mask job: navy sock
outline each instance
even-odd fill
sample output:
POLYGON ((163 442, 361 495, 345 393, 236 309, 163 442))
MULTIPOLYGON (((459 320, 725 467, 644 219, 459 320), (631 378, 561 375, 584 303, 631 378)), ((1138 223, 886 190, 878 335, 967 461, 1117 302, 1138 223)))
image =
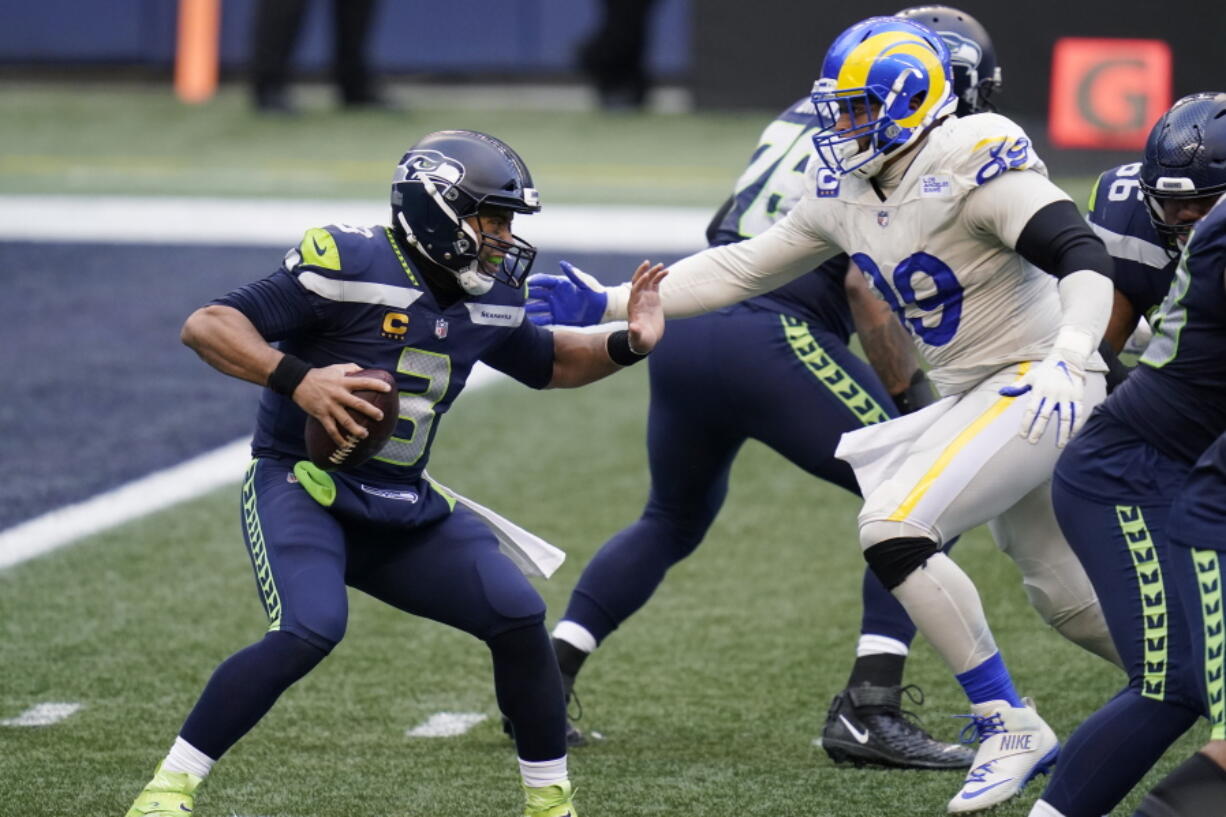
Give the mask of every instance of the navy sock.
POLYGON ((1000 654, 998 651, 978 666, 956 676, 970 700, 973 704, 996 700, 1003 700, 1015 707, 1021 707, 1022 703, 1000 654))
POLYGON ((1198 717, 1195 711, 1169 703, 1144 697, 1132 689, 1125 689, 1080 725, 1066 741, 1053 775, 1041 798, 1067 817, 1099 817, 1110 812, 1138 782, 1173 742, 1193 725, 1198 717))
POLYGON ((276 631, 226 659, 214 672, 180 732, 182 738, 207 756, 217 760, 259 721, 286 689, 313 669, 328 653, 289 632, 276 631))
POLYGON ((487 643, 491 652, 497 702, 502 712, 511 722, 519 759, 529 761, 553 760, 566 755, 566 715, 562 679, 548 634, 543 623, 511 630, 490 638, 487 643))

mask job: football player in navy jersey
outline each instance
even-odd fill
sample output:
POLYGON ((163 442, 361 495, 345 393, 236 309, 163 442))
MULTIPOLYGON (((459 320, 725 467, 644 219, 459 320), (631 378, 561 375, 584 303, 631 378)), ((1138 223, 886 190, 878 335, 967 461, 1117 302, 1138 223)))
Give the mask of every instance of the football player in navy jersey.
MULTIPOLYGON (((651 597, 669 569, 697 549, 725 501, 731 465, 746 439, 760 440, 812 475, 859 494, 852 468, 833 456, 842 433, 923 407, 934 399, 906 334, 844 254, 783 287, 717 312, 674 323, 649 365, 651 388, 648 428, 651 492, 641 518, 606 542, 582 573, 563 618, 552 633, 568 693, 586 657, 651 597), (873 367, 868 366, 847 347, 853 329, 873 367), (729 411, 704 411, 711 404, 732 406, 729 411)), ((923 769, 955 769, 969 766, 974 754, 968 747, 937 741, 901 710, 904 664, 916 629, 902 608, 871 571, 864 571, 861 632, 848 685, 830 704, 821 745, 834 760, 923 769)), ((808 95, 780 114, 765 130, 732 195, 711 220, 706 237, 712 246, 738 242, 760 233, 787 214, 804 193, 805 173, 813 155, 811 135, 823 125, 808 95)), ((990 35, 971 15, 946 6, 918 6, 899 13, 937 31, 950 48, 960 117, 994 109, 988 99, 1002 84, 990 35)), ((573 745, 584 739, 573 723, 567 733, 573 745)), ((923 694, 908 688, 917 703, 923 694)))
POLYGON ((1221 623, 1220 588, 1214 579, 1208 591, 1196 576, 1203 563, 1206 574, 1218 570, 1217 541, 1187 541, 1193 550, 1170 547, 1168 522, 1174 515, 1171 509, 1195 463, 1226 429, 1226 213, 1219 201, 1226 190, 1226 93, 1203 93, 1181 98, 1151 129, 1138 181, 1154 222, 1151 234, 1182 248, 1172 285, 1154 316, 1154 334, 1135 370, 1094 413, 1057 463, 1051 494, 1059 523, 1094 584, 1129 676, 1128 685, 1069 737, 1047 789, 1031 811, 1032 817, 1098 817, 1111 811, 1163 753, 1206 710, 1202 695, 1201 602, 1217 606, 1217 627, 1221 623), (1185 619, 1180 604, 1192 614, 1185 619))
POLYGON ((1146 796, 1134 817, 1196 817, 1222 813, 1226 799, 1226 649, 1222 649, 1226 623, 1222 603, 1222 580, 1226 572, 1226 437, 1222 436, 1202 455, 1173 503, 1168 523, 1168 536, 1174 569, 1180 574, 1179 586, 1195 590, 1179 596, 1188 624, 1211 730, 1210 742, 1168 775, 1146 796))
POLYGON ((251 463, 242 486, 243 531, 270 626, 262 639, 231 656, 216 669, 164 760, 127 815, 175 816, 192 810, 194 791, 218 758, 256 724, 286 689, 316 666, 345 635, 348 585, 402 610, 454 626, 484 641, 491 652, 498 706, 513 724, 526 802, 525 817, 575 817, 567 771, 564 692, 544 623, 545 605, 520 568, 547 575, 558 552, 493 515, 478 516, 469 502, 430 480, 425 470, 439 418, 448 410, 479 360, 534 388, 579 386, 610 374, 651 352, 664 327, 657 291, 663 268, 643 265, 636 277, 635 308, 628 330, 602 335, 547 331, 524 319, 525 279, 537 251, 510 231, 513 216, 541 209, 528 169, 512 148, 487 134, 461 130, 430 133, 404 154, 392 182, 392 226, 367 228, 338 225, 310 230, 277 271, 198 310, 184 324, 182 340, 217 370, 267 387, 260 406, 251 463), (346 375, 364 367, 395 373, 400 417, 392 438, 366 463, 327 473, 308 462, 303 437, 308 415, 320 420, 340 445, 347 435, 367 432, 348 415, 351 408, 378 419, 379 409, 353 394, 360 389, 389 390, 381 380, 346 375))

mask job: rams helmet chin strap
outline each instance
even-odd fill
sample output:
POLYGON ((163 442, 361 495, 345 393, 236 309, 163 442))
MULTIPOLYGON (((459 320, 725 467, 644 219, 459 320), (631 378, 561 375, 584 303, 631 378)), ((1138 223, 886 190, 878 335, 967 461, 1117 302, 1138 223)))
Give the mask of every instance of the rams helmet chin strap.
MULTIPOLYGON (((467 267, 458 271, 439 263, 417 238, 404 216, 403 211, 397 210, 396 215, 399 223, 406 235, 406 239, 417 251, 454 274, 461 287, 467 294, 477 296, 489 293, 495 282, 493 278, 479 271, 479 258, 475 258, 467 267)), ((427 178, 422 178, 421 183, 439 208, 448 216, 473 244, 475 253, 479 255, 481 244, 481 238, 466 221, 458 217, 453 208, 446 202, 432 181, 427 178)))

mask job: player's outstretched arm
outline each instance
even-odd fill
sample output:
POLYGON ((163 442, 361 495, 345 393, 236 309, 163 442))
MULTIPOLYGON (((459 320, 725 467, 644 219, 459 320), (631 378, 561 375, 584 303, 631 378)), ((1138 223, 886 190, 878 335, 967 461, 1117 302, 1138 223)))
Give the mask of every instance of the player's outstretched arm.
POLYGON ((229 306, 213 304, 197 310, 189 316, 181 331, 181 339, 207 363, 223 373, 287 394, 305 411, 318 419, 338 445, 344 445, 348 434, 366 437, 367 431, 349 415, 347 408, 352 408, 378 420, 382 418, 382 411, 352 393, 357 390, 389 391, 391 387, 381 380, 364 377, 347 377, 347 373, 361 369, 355 363, 348 363, 316 368, 269 345, 250 320, 241 311, 229 306))
POLYGON ((643 261, 632 278, 628 306, 628 329, 601 334, 560 331, 554 333, 555 357, 553 375, 548 388, 578 387, 600 379, 642 359, 656 346, 664 331, 664 315, 659 292, 660 283, 669 273, 663 265, 643 261))

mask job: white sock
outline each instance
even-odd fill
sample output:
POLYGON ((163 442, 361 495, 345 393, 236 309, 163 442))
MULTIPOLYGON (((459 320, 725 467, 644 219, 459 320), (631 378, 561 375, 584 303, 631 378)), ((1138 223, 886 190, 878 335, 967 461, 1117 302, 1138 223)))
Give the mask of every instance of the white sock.
POLYGON ((552 637, 565 641, 584 653, 591 653, 597 648, 597 642, 594 636, 584 627, 572 621, 562 620, 555 627, 552 633, 552 637))
POLYGON ((544 761, 527 761, 519 758, 520 770, 524 785, 533 788, 557 785, 567 782, 568 778, 567 763, 567 755, 557 759, 544 761))
POLYGON ((920 631, 944 660, 954 674, 960 674, 981 664, 998 651, 984 614, 977 590, 970 578, 946 554, 938 552, 930 557, 922 567, 913 571, 904 581, 892 590, 893 595, 898 599, 920 631))
POLYGON ((871 634, 861 634, 857 644, 856 657, 862 657, 880 654, 896 655, 905 657, 909 655, 909 646, 898 640, 884 636, 871 634))
POLYGON ((1028 817, 1065 817, 1062 812, 1056 809, 1045 801, 1041 799, 1036 801, 1029 812, 1028 817))
POLYGON ((166 771, 189 773, 198 777, 203 778, 207 776, 216 761, 201 752, 181 737, 177 737, 170 751, 164 760, 162 768, 166 771))

